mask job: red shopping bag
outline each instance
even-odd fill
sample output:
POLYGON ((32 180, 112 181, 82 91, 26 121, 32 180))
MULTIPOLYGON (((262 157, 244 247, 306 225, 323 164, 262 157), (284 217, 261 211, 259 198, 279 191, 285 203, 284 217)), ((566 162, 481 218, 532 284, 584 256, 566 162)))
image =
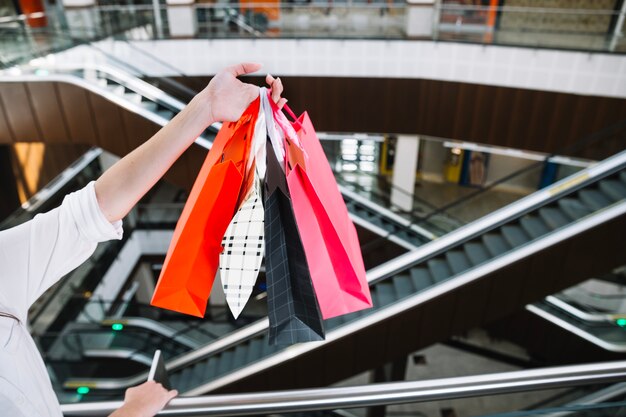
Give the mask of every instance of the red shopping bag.
MULTIPOLYGON (((290 133, 285 131, 286 164, 285 169, 297 224, 302 240, 314 287, 323 317, 325 319, 372 307, 372 302, 356 230, 349 216, 348 211, 308 114, 306 112, 292 124, 297 137, 290 137, 290 133)), ((281 112, 275 113, 275 117, 284 118, 281 112)))
POLYGON ((219 262, 219 255, 222 249, 221 243, 225 232, 238 207, 238 202, 246 196, 248 184, 246 169, 250 151, 250 144, 259 110, 260 99, 256 99, 247 109, 238 122, 226 123, 221 128, 197 177, 174 232, 152 300, 151 305, 203 318, 219 262))

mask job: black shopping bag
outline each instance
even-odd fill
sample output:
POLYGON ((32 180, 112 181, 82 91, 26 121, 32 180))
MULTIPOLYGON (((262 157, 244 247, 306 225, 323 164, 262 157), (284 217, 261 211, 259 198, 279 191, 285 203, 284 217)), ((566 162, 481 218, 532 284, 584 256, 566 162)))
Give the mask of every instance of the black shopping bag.
POLYGON ((267 165, 265 187, 265 205, 266 273, 270 330, 269 341, 271 345, 289 345, 294 343, 324 340, 325 335, 322 316, 314 291, 306 258, 296 223, 284 173, 268 138, 267 145, 267 165))

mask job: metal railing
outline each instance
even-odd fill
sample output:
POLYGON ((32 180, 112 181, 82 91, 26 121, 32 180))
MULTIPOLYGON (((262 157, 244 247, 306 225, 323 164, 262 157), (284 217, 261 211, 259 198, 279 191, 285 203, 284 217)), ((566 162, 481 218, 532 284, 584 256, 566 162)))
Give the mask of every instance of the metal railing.
MULTIPOLYGON (((192 397, 174 399, 158 416, 187 416, 202 415, 237 416, 281 413, 363 407, 445 400, 530 391, 614 382, 626 380, 626 361, 558 367, 421 381, 399 382, 348 387, 296 390, 192 397)), ((121 406, 121 401, 63 404, 62 411, 65 416, 106 416, 121 406)))

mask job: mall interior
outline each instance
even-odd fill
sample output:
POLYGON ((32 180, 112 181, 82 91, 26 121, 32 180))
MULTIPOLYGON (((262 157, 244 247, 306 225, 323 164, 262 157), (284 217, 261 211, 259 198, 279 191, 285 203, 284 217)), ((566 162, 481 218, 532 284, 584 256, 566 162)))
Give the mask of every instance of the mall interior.
POLYGON ((0 0, 0 230, 7 230, 59 205, 66 194, 82 188, 166 125, 221 68, 240 62, 261 62, 263 69, 245 81, 261 86, 266 73, 281 77, 290 106, 298 115, 306 111, 313 122, 358 235, 374 307, 326 320, 326 340, 285 346, 269 344, 267 288, 263 266, 248 304, 236 320, 231 314, 217 279, 203 319, 150 306, 172 235, 197 174, 221 125, 212 124, 124 219, 124 239, 101 243, 88 261, 62 279, 31 306, 28 323, 66 416, 106 416, 120 403, 126 389, 147 380, 156 349, 160 350, 170 386, 181 393, 164 411, 168 416, 342 416, 347 417, 626 416, 626 0, 161 0, 0 0))

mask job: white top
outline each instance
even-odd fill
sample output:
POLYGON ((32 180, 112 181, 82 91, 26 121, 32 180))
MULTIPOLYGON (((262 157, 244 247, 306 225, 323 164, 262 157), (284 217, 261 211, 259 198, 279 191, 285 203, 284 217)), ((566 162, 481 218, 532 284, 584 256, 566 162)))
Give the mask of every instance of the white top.
POLYGON ((21 324, 14 319, 0 316, 0 414, 15 417, 52 416, 57 417, 62 416, 58 400, 55 395, 42 358, 26 326, 28 309, 37 298, 62 277, 80 265, 94 252, 98 242, 122 238, 122 221, 111 224, 102 213, 96 199, 94 181, 83 189, 66 196, 61 206, 47 213, 37 215, 30 221, 0 233, 0 312, 10 313, 20 319, 21 324))

